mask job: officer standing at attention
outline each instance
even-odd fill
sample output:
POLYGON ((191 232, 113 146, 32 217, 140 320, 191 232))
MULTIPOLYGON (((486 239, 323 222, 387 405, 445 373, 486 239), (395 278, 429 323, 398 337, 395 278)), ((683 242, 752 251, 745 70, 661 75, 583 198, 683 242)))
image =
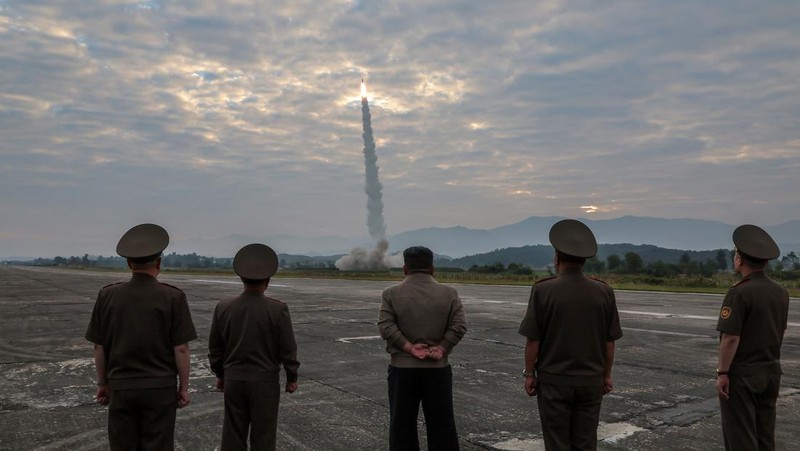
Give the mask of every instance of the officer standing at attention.
POLYGON ((197 337, 185 294, 180 289, 157 281, 161 263, 161 256, 169 241, 168 233, 161 227, 153 224, 142 224, 132 228, 122 236, 117 246, 117 254, 126 258, 133 275, 129 281, 106 286, 99 292, 85 337, 93 343, 97 380, 96 401, 103 405, 109 404, 108 431, 111 450, 145 449, 150 450, 174 450, 174 429, 177 409, 189 404, 189 342, 197 337))
POLYGON ((622 337, 614 292, 606 283, 585 276, 582 269, 586 259, 597 255, 597 245, 594 235, 586 225, 576 220, 566 219, 556 223, 550 230, 549 239, 555 250, 554 263, 559 275, 537 281, 533 286, 526 313, 518 331, 527 338, 525 349, 524 388, 529 397, 538 395, 538 406, 546 450, 595 450, 597 446, 597 429, 602 397, 614 388, 611 375, 616 340, 622 337))
POLYGON ((780 254, 779 248, 766 231, 754 225, 743 225, 734 230, 732 239, 736 248, 733 261, 735 272, 743 277, 741 281, 729 289, 724 299, 716 329, 721 333, 716 388, 720 399, 721 419, 726 450, 775 450, 774 433, 776 414, 776 400, 778 396, 781 377, 780 350, 788 318, 789 297, 785 288, 768 278, 764 271, 768 261, 777 258, 780 254))
POLYGON ((452 372, 447 356, 461 340, 466 331, 466 322, 463 306, 455 289, 434 280, 433 252, 428 248, 416 246, 403 251, 405 280, 383 291, 378 326, 382 338, 386 340, 386 351, 391 354, 391 362, 388 368, 388 390, 390 413, 390 451, 419 450, 417 420, 420 402, 424 412, 429 450, 451 451, 460 449, 454 417, 452 395, 452 372))
POLYGON ((248 429, 251 450, 276 450, 277 422, 280 394, 280 368, 282 364, 286 374, 285 392, 292 393, 298 388, 298 373, 297 348, 289 311, 285 303, 263 295, 278 267, 278 257, 272 249, 262 244, 250 244, 239 250, 234 258, 233 269, 243 282, 244 290, 239 296, 219 302, 214 311, 209 339, 209 365, 217 378, 216 387, 224 392, 224 418, 221 451, 247 450, 248 429))

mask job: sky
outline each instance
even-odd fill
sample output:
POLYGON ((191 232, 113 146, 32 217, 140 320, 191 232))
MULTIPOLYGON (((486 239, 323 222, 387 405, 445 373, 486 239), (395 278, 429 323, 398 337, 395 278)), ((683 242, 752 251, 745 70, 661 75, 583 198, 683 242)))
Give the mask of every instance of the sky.
POLYGON ((367 236, 360 98, 360 79, 367 81, 388 235, 426 226, 492 228, 539 215, 607 219, 630 215, 772 225, 800 218, 800 26, 800 8, 795 0, 779 1, 457 1, 453 0, 317 1, 80 1, 0 0, 0 256, 112 254, 118 238, 131 226, 148 221, 164 225, 174 239, 216 238, 231 235, 367 236))

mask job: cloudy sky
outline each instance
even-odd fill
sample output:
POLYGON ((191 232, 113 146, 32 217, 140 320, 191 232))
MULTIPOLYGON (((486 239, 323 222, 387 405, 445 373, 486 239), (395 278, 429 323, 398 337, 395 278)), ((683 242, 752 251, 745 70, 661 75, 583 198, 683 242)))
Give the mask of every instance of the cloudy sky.
POLYGON ((800 9, 796 1, 461 1, 449 0, 317 1, 106 1, 0 0, 0 255, 111 254, 120 234, 141 221, 163 224, 175 239, 246 235, 367 236, 359 83, 367 79, 389 234, 426 226, 488 228, 516 222, 533 215, 602 218, 630 215, 690 218, 770 225, 800 218, 800 9))

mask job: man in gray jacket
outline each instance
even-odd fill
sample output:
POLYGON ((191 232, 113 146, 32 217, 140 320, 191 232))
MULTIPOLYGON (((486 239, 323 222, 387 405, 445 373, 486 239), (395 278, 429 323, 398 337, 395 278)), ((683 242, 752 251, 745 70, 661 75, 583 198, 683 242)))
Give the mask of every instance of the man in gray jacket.
POLYGON ((460 449, 454 418, 452 396, 452 371, 447 359, 454 346, 459 343, 466 331, 466 324, 463 306, 455 289, 439 283, 434 279, 433 254, 429 248, 417 246, 406 249, 403 254, 405 278, 402 283, 384 290, 378 324, 381 335, 387 342, 386 351, 391 354, 391 362, 388 368, 388 386, 390 410, 390 451, 418 450, 417 421, 419 406, 421 401, 426 421, 428 449, 447 451, 460 449))

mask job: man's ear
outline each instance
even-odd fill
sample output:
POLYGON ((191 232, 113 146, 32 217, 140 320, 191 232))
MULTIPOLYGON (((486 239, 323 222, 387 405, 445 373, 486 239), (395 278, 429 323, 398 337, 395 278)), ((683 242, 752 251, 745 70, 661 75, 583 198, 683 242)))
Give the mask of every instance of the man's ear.
POLYGON ((403 268, 404 275, 407 275, 409 270, 408 269, 407 265, 404 265, 403 268))

